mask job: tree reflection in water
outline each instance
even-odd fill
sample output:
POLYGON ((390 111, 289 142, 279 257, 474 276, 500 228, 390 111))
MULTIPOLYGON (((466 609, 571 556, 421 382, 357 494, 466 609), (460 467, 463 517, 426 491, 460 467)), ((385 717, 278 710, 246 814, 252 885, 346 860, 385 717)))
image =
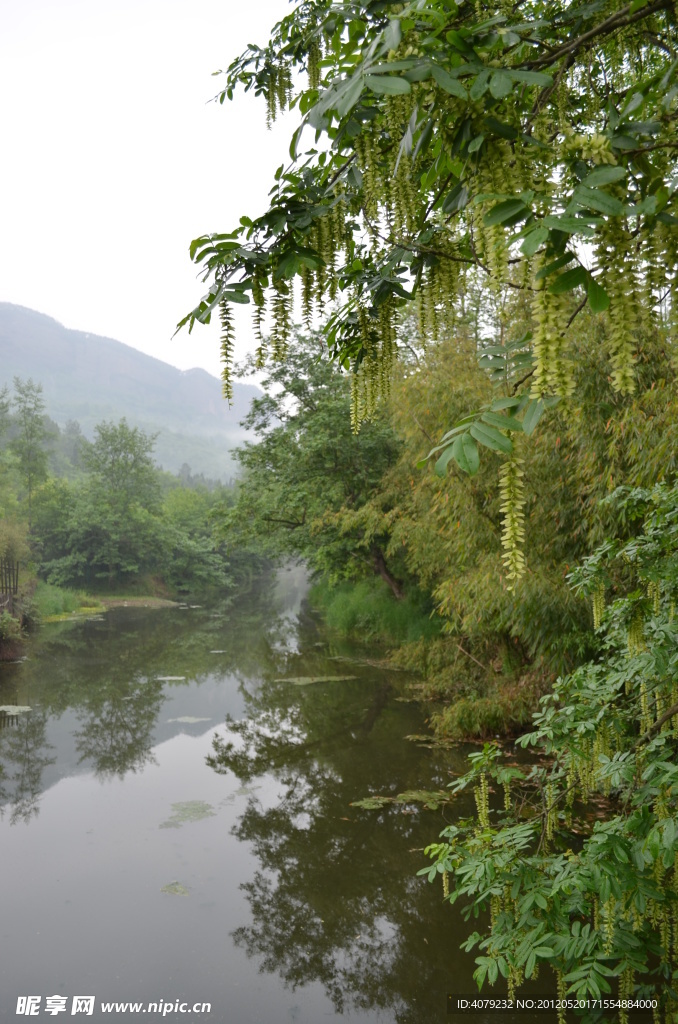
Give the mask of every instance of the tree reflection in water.
POLYGON ((393 807, 370 813, 349 805, 369 792, 396 793, 414 786, 430 787, 434 771, 429 754, 402 739, 405 728, 403 705, 390 702, 391 686, 371 673, 362 679, 300 687, 278 681, 269 683, 249 697, 250 713, 246 720, 227 720, 228 736, 216 738, 209 763, 218 773, 233 773, 243 784, 264 776, 277 793, 268 803, 252 796, 233 833, 250 845, 260 865, 244 888, 253 920, 233 933, 234 941, 260 962, 261 971, 278 974, 290 988, 321 982, 337 1012, 382 1011, 399 1022, 428 1022, 444 1013, 446 991, 450 988, 448 955, 462 940, 449 933, 451 915, 438 893, 415 876, 424 861, 422 848, 443 825, 427 812, 393 807))
POLYGON ((97 776, 103 778, 114 776, 123 778, 127 772, 136 773, 149 764, 157 763, 152 750, 153 732, 161 706, 164 701, 162 682, 137 677, 126 682, 105 680, 91 694, 77 712, 81 727, 73 733, 81 762, 90 761, 97 776))
POLYGON ((44 769, 56 761, 56 757, 49 755, 56 748, 46 740, 47 713, 43 708, 18 715, 16 722, 0 731, 0 819, 3 819, 9 807, 9 820, 12 825, 22 822, 27 823, 39 814, 39 798, 43 790, 42 777, 44 769))

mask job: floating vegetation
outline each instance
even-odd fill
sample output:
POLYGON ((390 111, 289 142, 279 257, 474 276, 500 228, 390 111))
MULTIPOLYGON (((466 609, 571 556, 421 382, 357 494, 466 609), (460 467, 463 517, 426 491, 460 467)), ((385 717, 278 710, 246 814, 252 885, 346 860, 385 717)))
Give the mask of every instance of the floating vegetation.
POLYGON ((422 804, 430 810, 436 810, 442 805, 450 803, 453 798, 449 791, 441 790, 437 791, 415 790, 407 790, 394 797, 390 797, 374 795, 351 803, 351 806, 369 810, 380 809, 389 804, 403 805, 415 803, 422 804))
POLYGON ((306 686, 318 683, 331 682, 342 682, 357 679, 356 675, 349 675, 333 676, 306 676, 279 678, 273 681, 279 683, 284 682, 291 683, 298 686, 306 686))
POLYGON ((182 717, 172 718, 167 720, 168 723, 173 723, 194 724, 202 722, 208 722, 213 719, 206 717, 180 716, 182 717))
POLYGON ((224 806, 233 805, 236 799, 245 797, 249 798, 253 796, 255 792, 261 788, 260 786, 248 784, 244 784, 224 798, 220 803, 220 806, 224 806))
POLYGON ((173 895, 183 896, 189 894, 189 889, 178 881, 174 880, 161 888, 161 892, 173 895))
POLYGON ((0 713, 4 713, 8 715, 17 715, 23 713, 29 712, 33 709, 29 706, 7 705, 2 705, 0 708, 0 713))
POLYGON ((173 812, 172 816, 164 822, 160 824, 159 828, 180 828, 187 823, 196 822, 215 815, 215 812, 211 805, 203 801, 188 801, 184 802, 175 803, 171 805, 173 812))

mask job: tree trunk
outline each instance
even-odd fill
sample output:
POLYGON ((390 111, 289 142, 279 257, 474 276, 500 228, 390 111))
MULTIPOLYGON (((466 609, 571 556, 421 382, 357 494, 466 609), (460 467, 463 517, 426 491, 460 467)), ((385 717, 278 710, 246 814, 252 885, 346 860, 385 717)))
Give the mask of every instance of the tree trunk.
POLYGON ((375 570, 378 574, 387 584, 396 600, 402 600, 405 596, 400 582, 393 577, 389 571, 382 551, 379 546, 374 545, 371 550, 372 557, 375 570))

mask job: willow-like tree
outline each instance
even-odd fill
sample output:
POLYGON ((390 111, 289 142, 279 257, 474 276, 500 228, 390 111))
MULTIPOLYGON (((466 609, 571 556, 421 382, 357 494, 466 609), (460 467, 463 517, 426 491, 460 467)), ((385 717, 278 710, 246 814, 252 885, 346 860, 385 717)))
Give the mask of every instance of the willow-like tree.
MULTIPOLYGON (((52 435, 45 422, 45 405, 42 395, 42 385, 34 382, 31 378, 24 380, 15 376, 12 402, 17 430, 16 435, 10 443, 10 448, 17 460, 19 472, 26 490, 28 513, 28 525, 30 530, 32 522, 32 503, 36 486, 47 478, 48 455, 46 445, 52 435)), ((0 399, 4 403, 4 391, 0 399)))
POLYGON ((278 168, 268 210, 255 220, 243 217, 235 230, 200 237, 191 244, 191 256, 203 269, 210 290, 182 323, 207 322, 218 308, 223 326, 224 387, 228 396, 233 338, 231 304, 252 302, 261 358, 284 351, 294 318, 293 297, 298 291, 305 320, 320 312, 331 353, 353 372, 353 416, 356 427, 387 389, 402 306, 416 305, 422 334, 432 338, 453 325, 466 274, 485 274, 492 289, 525 288, 531 307, 533 331, 511 350, 488 350, 504 374, 501 396, 441 439, 440 472, 452 457, 469 473, 478 465, 478 443, 501 452, 508 576, 521 574, 522 487, 517 435, 532 432, 548 398, 566 396, 573 386, 567 343, 583 305, 607 313, 609 370, 618 391, 633 390, 635 354, 643 328, 660 328, 675 340, 678 227, 676 196, 678 18, 673 0, 566 0, 461 0, 415 0, 409 3, 303 0, 273 30, 266 47, 251 46, 227 69, 222 102, 240 87, 265 96, 269 121, 282 110, 296 108, 301 121, 292 139, 290 166, 278 168), (262 328, 269 312, 272 336, 265 343, 262 328))

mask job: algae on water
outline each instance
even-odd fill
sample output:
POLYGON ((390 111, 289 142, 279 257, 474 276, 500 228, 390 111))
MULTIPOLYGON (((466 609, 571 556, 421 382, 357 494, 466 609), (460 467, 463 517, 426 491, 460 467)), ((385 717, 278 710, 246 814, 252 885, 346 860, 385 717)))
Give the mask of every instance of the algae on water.
POLYGON ((287 682, 299 686, 306 686, 318 683, 331 682, 342 682, 356 679, 356 675, 329 675, 327 676, 313 676, 287 677, 274 680, 276 683, 287 682))
POLYGON ((203 801, 190 801, 175 803, 171 805, 173 812, 172 816, 158 826, 160 828, 179 828, 187 823, 199 821, 216 815, 211 805, 203 801))
POLYGON ((173 718, 167 720, 168 723, 173 723, 194 724, 202 722, 208 722, 213 719, 206 717, 182 716, 181 717, 173 718))
POLYGON ((174 895, 189 895, 189 889, 179 882, 175 880, 161 888, 161 892, 174 895))

